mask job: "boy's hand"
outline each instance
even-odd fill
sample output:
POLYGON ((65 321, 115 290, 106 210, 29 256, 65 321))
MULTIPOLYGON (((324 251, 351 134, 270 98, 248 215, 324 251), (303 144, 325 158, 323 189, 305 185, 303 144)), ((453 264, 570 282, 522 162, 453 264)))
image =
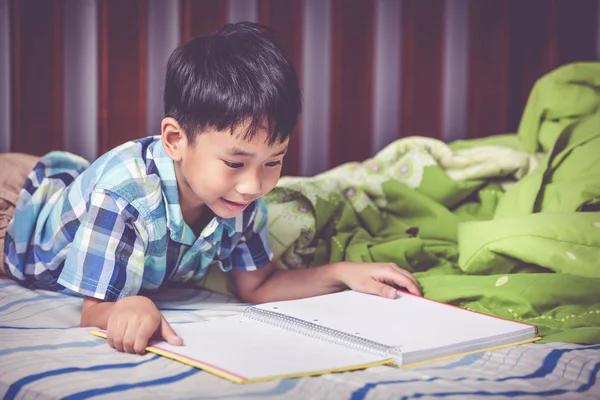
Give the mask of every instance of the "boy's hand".
POLYGON ((173 345, 182 345, 183 341, 174 331, 162 315, 152 300, 143 296, 130 296, 122 299, 116 302, 107 321, 107 339, 109 345, 119 351, 130 353, 144 354, 149 339, 157 332, 164 340, 173 345))
POLYGON ((337 268, 336 275, 339 281, 353 290, 366 293, 377 295, 388 298, 395 298, 397 294, 397 290, 389 285, 395 285, 400 287, 404 287, 411 293, 417 295, 421 295, 421 289, 415 277, 409 272, 393 263, 371 263, 349 262, 343 262, 336 264, 337 268))

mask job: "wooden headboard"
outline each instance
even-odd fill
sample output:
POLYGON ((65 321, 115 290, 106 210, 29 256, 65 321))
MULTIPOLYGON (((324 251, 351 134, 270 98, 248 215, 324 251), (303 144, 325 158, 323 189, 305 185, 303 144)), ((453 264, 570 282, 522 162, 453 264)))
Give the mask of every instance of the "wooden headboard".
POLYGON ((41 154, 54 149, 70 150, 90 159, 127 140, 159 132, 162 115, 162 81, 166 59, 178 42, 212 30, 229 21, 252 20, 271 26, 299 73, 304 95, 304 111, 293 140, 295 144, 286 159, 284 174, 311 175, 348 161, 363 160, 396 138, 413 135, 428 136, 448 141, 515 131, 532 84, 543 74, 564 63, 599 59, 598 34, 599 0, 173 0, 0 0, 0 150, 41 154))

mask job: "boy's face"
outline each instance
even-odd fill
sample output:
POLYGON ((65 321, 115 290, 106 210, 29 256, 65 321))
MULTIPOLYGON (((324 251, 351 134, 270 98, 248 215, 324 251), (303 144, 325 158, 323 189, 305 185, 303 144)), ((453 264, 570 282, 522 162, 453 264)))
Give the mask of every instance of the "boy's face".
POLYGON ((236 129, 232 135, 229 131, 207 131, 198 135, 192 146, 183 135, 180 139, 179 151, 180 157, 175 163, 182 207, 200 208, 203 204, 211 209, 213 213, 223 218, 230 218, 239 215, 250 203, 273 189, 280 177, 282 162, 288 146, 288 141, 269 146, 267 142, 267 131, 261 131, 250 141, 243 140, 240 136, 241 129, 236 129))

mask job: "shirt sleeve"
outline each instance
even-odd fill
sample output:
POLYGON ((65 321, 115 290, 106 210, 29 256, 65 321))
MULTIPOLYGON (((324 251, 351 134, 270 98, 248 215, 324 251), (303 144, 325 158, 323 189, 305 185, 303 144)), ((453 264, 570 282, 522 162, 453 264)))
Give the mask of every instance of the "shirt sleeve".
POLYGON ((268 236, 268 218, 266 202, 261 198, 256 201, 255 209, 245 229, 241 239, 231 253, 231 265, 234 269, 251 271, 256 270, 267 265, 272 261, 273 257, 268 236))
POLYGON ((140 291, 143 277, 145 246, 147 236, 144 226, 139 221, 139 214, 133 206, 121 198, 105 191, 96 191, 91 196, 88 209, 78 228, 58 280, 59 284, 78 293, 106 301, 116 301, 126 296, 135 295, 140 291))

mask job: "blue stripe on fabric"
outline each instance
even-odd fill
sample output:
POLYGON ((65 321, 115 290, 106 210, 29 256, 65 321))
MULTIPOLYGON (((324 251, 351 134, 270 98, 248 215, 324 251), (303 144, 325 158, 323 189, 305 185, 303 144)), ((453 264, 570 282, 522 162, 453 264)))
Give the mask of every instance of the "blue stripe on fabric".
MULTIPOLYGON (((57 304, 56 306, 39 310, 33 313, 34 314, 25 315, 20 318, 2 318, 1 322, 6 323, 13 323, 16 321, 31 319, 34 319, 35 316, 39 314, 48 312, 54 310, 59 309, 68 305, 69 304, 57 304)), ((15 310, 8 313, 2 315, 2 317, 10 316, 15 313, 19 314, 19 313, 24 307, 17 310, 15 310)))
MULTIPOLYGON (((560 359, 564 354, 574 351, 587 350, 600 350, 600 345, 595 346, 589 346, 570 349, 555 349, 550 352, 544 359, 541 366, 535 371, 530 374, 522 376, 511 376, 503 378, 496 379, 495 381, 499 382, 503 382, 508 380, 517 379, 527 379, 544 377, 552 373, 557 366, 560 359)), ((476 379, 480 381, 485 381, 490 380, 485 378, 476 379)))
POLYGON ((39 300, 51 298, 56 300, 56 296, 42 295, 38 295, 33 297, 16 300, 6 304, 2 306, 0 306, 0 312, 4 311, 8 309, 13 306, 20 304, 27 303, 39 300))
MULTIPOLYGON (((596 350, 600 349, 600 346, 588 346, 570 349, 566 349, 552 350, 544 359, 541 366, 537 370, 532 373, 520 376, 513 376, 495 379, 485 378, 476 378, 475 381, 485 381, 502 382, 515 379, 523 379, 542 378, 552 373, 556 367, 560 358, 566 353, 574 351, 596 350)), ((401 380, 385 381, 369 383, 351 393, 350 399, 355 400, 364 399, 370 390, 383 385, 420 382, 429 382, 439 380, 445 380, 442 378, 435 377, 424 380, 420 379, 401 380)), ((513 392, 497 393, 478 392, 470 392, 445 394, 441 393, 428 395, 440 397, 451 395, 464 395, 468 394, 477 395, 503 395, 507 396, 513 392)), ((524 394, 530 394, 536 396, 549 396, 563 393, 554 393, 554 391, 546 391, 544 392, 534 392, 530 393, 522 392, 524 394)), ((449 379, 449 381, 459 382, 470 378, 462 377, 461 378, 449 379)), ((585 386, 589 384, 592 379, 595 383, 595 376, 593 373, 585 386)), ((425 394, 419 393, 414 393, 412 397, 421 397, 425 394)), ((595 366, 594 371, 599 367, 600 363, 595 366)))
POLYGON ((104 341, 95 341, 79 342, 71 342, 59 344, 45 345, 30 346, 26 346, 0 350, 0 356, 8 355, 20 352, 34 351, 49 350, 53 350, 67 348, 71 348, 94 347, 102 345, 106 342, 104 341))
POLYGON ((421 367, 417 369, 430 371, 431 370, 445 370, 472 365, 483 357, 484 353, 475 353, 473 354, 467 355, 461 358, 457 361, 450 363, 446 365, 434 367, 421 367))
POLYGON ((75 372, 82 372, 131 368, 136 367, 155 360, 161 356, 154 355, 148 359, 135 363, 128 363, 110 364, 98 365, 84 368, 78 367, 61 368, 27 376, 18 380, 11 384, 3 399, 8 400, 16 398, 20 390, 22 389, 27 385, 39 380, 51 377, 54 377, 75 372))
POLYGON ((515 390, 502 392, 477 391, 467 392, 469 391, 457 392, 423 393, 414 393, 409 396, 403 396, 401 400, 407 400, 411 398, 420 398, 425 396, 430 397, 468 396, 475 396, 482 397, 491 396, 495 397, 499 396, 512 397, 518 397, 525 396, 529 397, 533 396, 540 397, 546 397, 571 393, 581 393, 586 392, 591 388, 595 386, 597 373, 600 371, 600 362, 598 362, 590 372, 587 382, 575 389, 560 389, 544 390, 535 392, 531 392, 519 390, 515 390))
MULTIPOLYGON (((430 382, 434 381, 438 379, 437 377, 433 377, 428 379, 419 379, 419 378, 403 380, 383 381, 368 383, 364 385, 360 388, 351 393, 350 400, 360 400, 365 398, 369 391, 376 387, 391 384, 411 383, 420 382, 430 382)), ((457 380, 465 379, 466 378, 461 378, 457 380)))
POLYGON ((582 392, 586 391, 595 386, 597 380, 598 372, 600 372, 600 362, 598 362, 590 372, 587 383, 581 386, 577 390, 577 392, 582 392))
POLYGON ((157 386, 171 383, 179 381, 197 373, 201 371, 195 368, 191 368, 188 371, 172 376, 143 382, 139 382, 127 384, 121 384, 110 387, 104 388, 93 389, 77 393, 64 397, 63 400, 72 400, 87 399, 94 396, 104 395, 112 393, 125 391, 131 389, 135 389, 145 387, 157 386))

